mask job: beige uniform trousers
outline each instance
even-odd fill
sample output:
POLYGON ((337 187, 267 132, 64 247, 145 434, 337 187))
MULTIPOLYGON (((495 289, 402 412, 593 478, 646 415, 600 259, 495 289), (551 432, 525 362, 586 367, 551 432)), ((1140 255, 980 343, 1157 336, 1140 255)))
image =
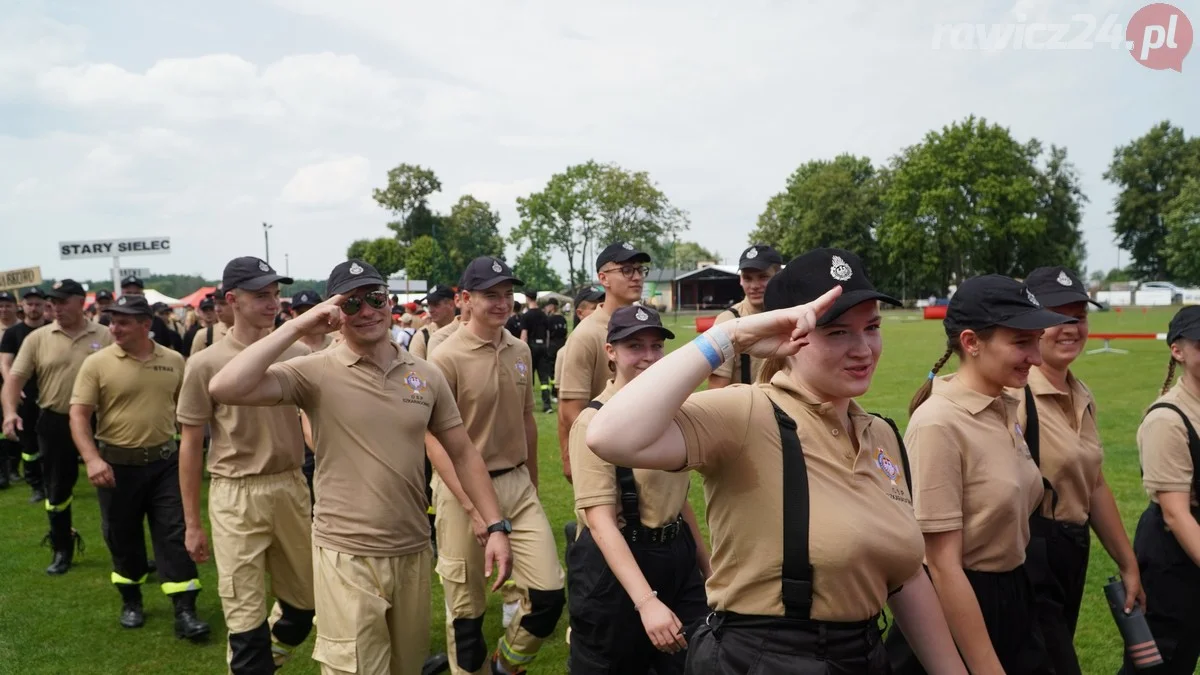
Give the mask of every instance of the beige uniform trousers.
POLYGON ((432 553, 429 549, 400 557, 366 557, 347 554, 316 546, 314 554, 317 635, 312 657, 320 663, 322 675, 419 675, 429 649, 431 571, 432 553))
POLYGON ((218 569, 218 590, 227 627, 230 633, 240 633, 255 629, 268 619, 266 574, 271 574, 271 594, 297 609, 310 610, 314 608, 311 530, 311 505, 307 482, 298 468, 294 471, 237 478, 212 477, 209 495, 209 515, 212 532, 213 553, 218 569))
MULTIPOLYGON (((483 617, 486 609, 489 582, 484 575, 484 550, 475 539, 469 516, 448 488, 435 475, 434 482, 438 552, 436 567, 445 591, 446 603, 447 650, 454 675, 488 672, 487 665, 475 672, 461 669, 456 661, 457 647, 453 620, 483 617)), ((513 560, 513 578, 518 589, 559 590, 564 587, 564 576, 550 526, 525 467, 521 466, 492 480, 502 514, 510 520, 513 528, 510 538, 513 560)), ((500 643, 500 651, 512 664, 523 665, 533 661, 543 641, 520 626, 522 620, 531 610, 529 595, 517 592, 521 604, 500 643)))

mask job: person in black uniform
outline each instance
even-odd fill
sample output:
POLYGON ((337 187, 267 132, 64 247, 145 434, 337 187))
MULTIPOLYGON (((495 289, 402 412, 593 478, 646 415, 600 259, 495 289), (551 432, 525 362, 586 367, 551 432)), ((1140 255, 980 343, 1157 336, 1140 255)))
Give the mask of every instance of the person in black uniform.
MULTIPOLYGON (((155 342, 178 352, 182 353, 182 338, 174 331, 158 316, 152 316, 151 337, 155 342)), ((145 296, 145 283, 138 277, 131 275, 123 279, 121 285, 121 291, 123 295, 136 295, 145 296)), ((103 313, 100 322, 104 325, 108 325, 109 318, 106 311, 102 308, 103 313)), ((111 294, 107 297, 111 303, 111 294)))
POLYGON ((183 350, 181 353, 186 357, 190 356, 191 348, 197 334, 202 330, 207 330, 208 326, 213 326, 218 320, 215 307, 215 303, 211 293, 198 303, 198 309, 201 320, 196 322, 187 332, 184 336, 183 341, 183 350))
MULTIPOLYGON (((19 444, 16 440, 0 435, 0 490, 8 489, 11 483, 18 481, 20 477, 16 473, 20 458, 19 444)), ((0 334, 22 322, 18 315, 16 297, 10 292, 6 290, 0 290, 0 334)), ((0 370, 0 387, 3 382, 3 370, 0 370)))
POLYGON ((557 404, 558 400, 557 377, 557 362, 558 354, 565 344, 568 333, 568 325, 565 317, 560 313, 559 301, 553 296, 547 300, 545 305, 548 339, 548 360, 551 376, 551 397, 552 403, 557 404))
MULTIPOLYGON (((41 457, 34 431, 39 415, 37 378, 32 376, 25 384, 18 410, 24 429, 32 430, 16 439, 19 454, 16 459, 24 462, 24 479, 31 489, 30 504, 41 504, 45 499, 42 478, 41 457)), ((37 287, 26 290, 22 295, 22 320, 5 331, 0 341, 0 374, 7 375, 26 337, 35 330, 45 325, 45 294, 37 287)), ((10 475, 16 472, 17 465, 15 461, 10 465, 10 475)))
POLYGON ((522 321, 521 306, 519 302, 514 302, 513 306, 513 310, 505 325, 506 330, 515 337, 520 338, 522 329, 522 321))
POLYGON ((101 324, 107 326, 111 318, 107 313, 107 310, 111 305, 113 301, 113 292, 104 288, 95 292, 95 296, 94 303, 92 307, 98 316, 95 320, 101 324))
POLYGON ((163 593, 171 597, 175 608, 175 636, 199 642, 208 636, 211 628, 197 617, 195 601, 200 589, 197 568, 185 548, 185 527, 179 481, 178 448, 175 442, 175 403, 183 380, 184 360, 180 354, 155 343, 149 335, 153 310, 142 295, 125 294, 109 307, 111 334, 116 342, 88 356, 79 369, 70 399, 70 425, 74 442, 85 462, 89 481, 97 488, 104 537, 113 558, 112 580, 123 600, 119 623, 126 628, 138 628, 144 624, 141 588, 149 572, 142 520, 148 520, 163 593), (92 428, 93 414, 99 423, 94 438, 92 428))
POLYGON ((539 306, 536 297, 536 291, 530 291, 526 294, 528 307, 525 313, 520 316, 521 324, 520 339, 528 345, 531 351, 532 367, 540 382, 540 392, 544 414, 552 412, 551 399, 553 375, 553 364, 549 356, 549 340, 547 316, 539 306))

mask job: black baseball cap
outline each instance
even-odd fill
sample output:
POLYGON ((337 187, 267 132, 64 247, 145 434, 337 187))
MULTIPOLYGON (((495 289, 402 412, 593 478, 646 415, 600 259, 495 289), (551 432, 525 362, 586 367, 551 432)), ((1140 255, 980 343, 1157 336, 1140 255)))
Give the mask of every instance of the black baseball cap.
POLYGON ((265 260, 252 256, 243 256, 232 260, 225 266, 220 289, 226 292, 236 289, 252 291, 258 291, 270 284, 277 282, 286 285, 292 284, 294 279, 278 274, 265 260))
POLYGON ((978 330, 999 326, 1020 330, 1039 330, 1068 323, 1076 323, 1077 320, 1043 308, 1039 301, 1027 286, 1007 276, 992 274, 970 278, 963 282, 950 300, 944 325, 948 334, 952 335, 967 329, 978 330))
POLYGON ((436 302, 444 300, 453 300, 455 293, 453 288, 443 285, 435 285, 419 302, 425 303, 436 302))
POLYGON ((117 299, 113 304, 105 309, 106 312, 137 316, 153 316, 155 312, 159 311, 157 306, 163 303, 156 303, 152 307, 148 302, 145 296, 137 294, 124 294, 117 299))
POLYGON ((15 296, 9 291, 5 290, 0 290, 0 302, 11 302, 15 304, 17 300, 15 296))
POLYGON ((63 279, 54 283, 51 290, 48 294, 50 298, 65 299, 71 296, 79 296, 86 297, 86 291, 80 283, 70 279, 63 279))
POLYGON ((774 265, 782 266, 784 262, 781 254, 771 246, 763 244, 754 244, 742 252, 739 261, 739 270, 749 269, 764 270, 774 265))
POLYGON ((597 257, 596 266, 597 272, 608 262, 623 263, 632 261, 649 263, 652 259, 650 255, 638 249, 631 242, 616 242, 610 244, 603 249, 597 257))
POLYGON ((138 277, 134 275, 130 275, 121 280, 121 287, 132 285, 140 288, 144 288, 144 282, 138 277))
POLYGON ((113 296, 112 292, 106 289, 102 289, 95 292, 95 300, 112 300, 113 296))
POLYGON ((152 304, 152 308, 154 313, 161 313, 165 311, 169 311, 170 307, 165 303, 157 302, 152 304))
POLYGON ((768 282, 764 297, 764 308, 769 311, 788 308, 814 301, 837 285, 842 287, 842 293, 828 310, 818 318, 818 325, 826 325, 851 308, 863 302, 877 300, 896 306, 901 305, 900 301, 877 290, 868 278, 862 261, 856 254, 842 249, 828 248, 818 248, 800 255, 789 262, 786 267, 768 282))
POLYGON ((547 306, 551 305, 560 306, 560 301, 556 296, 552 295, 543 300, 539 301, 542 306, 547 306))
POLYGON ((512 270, 504 261, 494 257, 484 256, 473 259, 462 275, 461 287, 465 290, 472 291, 486 290, 506 281, 511 281, 514 286, 523 286, 524 282, 515 276, 512 270))
POLYGON ((1031 272, 1024 282, 1043 307, 1058 307, 1079 302, 1088 302, 1098 307, 1102 306, 1089 296, 1083 283, 1074 272, 1063 266, 1039 267, 1031 272))
POLYGON ((198 309, 203 310, 214 309, 215 303, 213 295, 206 295, 198 304, 198 309))
POLYGON ((22 299, 30 297, 46 298, 46 294, 38 287, 30 287, 24 291, 21 295, 22 299))
POLYGON ((659 313, 653 308, 635 305, 618 308, 610 317, 607 336, 607 343, 614 343, 627 338, 643 330, 655 330, 665 339, 673 339, 675 336, 673 332, 663 326, 659 313))
POLYGON ((1183 308, 1177 312, 1170 322, 1167 337, 1168 346, 1181 338, 1200 340, 1200 305, 1191 305, 1183 308))
POLYGON ((327 280, 327 293, 331 296, 341 294, 365 286, 386 286, 387 282, 377 270, 370 264, 360 259, 350 259, 334 267, 327 280))
POLYGON ((295 309, 314 306, 322 301, 321 296, 313 290, 303 290, 294 295, 291 301, 291 307, 295 309))

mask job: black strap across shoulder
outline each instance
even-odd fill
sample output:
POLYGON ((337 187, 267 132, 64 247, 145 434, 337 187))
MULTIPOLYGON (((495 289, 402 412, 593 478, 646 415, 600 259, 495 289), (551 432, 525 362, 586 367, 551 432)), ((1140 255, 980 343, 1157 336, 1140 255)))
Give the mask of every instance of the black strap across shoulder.
POLYGON ((893 431, 897 440, 904 474, 905 482, 911 498, 912 494, 912 483, 910 470, 909 459, 905 443, 896 423, 893 419, 884 416, 877 413, 871 413, 871 414, 887 423, 893 431))
MULTIPOLYGON (((639 502, 635 479, 631 468, 619 466, 614 466, 618 483, 623 517, 627 528, 643 528, 640 518, 639 502)), ((603 407, 603 403, 592 399, 586 407, 599 410, 603 407)))
MULTIPOLYGON (((1026 408, 1026 425, 1023 431, 1023 436, 1035 465, 1040 469, 1040 426, 1035 397, 1030 386, 1026 385, 1024 389, 1026 408)), ((1044 492, 1049 494, 1052 500, 1051 515, 1052 521, 1056 512, 1058 497, 1057 491, 1046 477, 1042 474, 1042 479, 1044 492)))
MULTIPOLYGON (((740 382, 743 384, 752 384, 751 378, 750 357, 747 353, 742 353, 739 360, 740 370, 740 382)), ((740 318, 740 314, 734 305, 727 309, 735 318, 740 318)))
POLYGON ((1156 409, 1168 409, 1177 413, 1183 421, 1188 437, 1189 452, 1193 465, 1193 489, 1200 495, 1200 436, 1187 415, 1181 408, 1171 403, 1161 402, 1153 405, 1148 409, 1147 414, 1156 409))
POLYGON ((214 327, 214 325, 210 323, 206 328, 206 339, 205 346, 207 347, 212 346, 214 327))
POLYGON ((813 571, 809 556, 810 498, 806 465, 795 422, 772 399, 771 403, 779 429, 783 459, 783 539, 782 598, 786 617, 810 620, 813 598, 813 571))

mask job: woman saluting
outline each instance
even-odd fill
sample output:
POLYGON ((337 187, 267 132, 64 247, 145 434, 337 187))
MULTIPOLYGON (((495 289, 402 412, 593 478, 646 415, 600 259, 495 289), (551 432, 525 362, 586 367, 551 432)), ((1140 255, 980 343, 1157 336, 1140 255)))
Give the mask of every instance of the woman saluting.
POLYGON ((597 455, 615 465, 667 470, 695 469, 703 475, 713 553, 707 592, 712 613, 690 641, 686 672, 698 675, 740 673, 803 674, 881 674, 890 672, 877 621, 885 602, 890 604, 898 621, 909 629, 918 653, 933 673, 965 673, 926 575, 921 572, 922 538, 912 513, 899 440, 889 423, 868 414, 852 400, 867 391, 882 349, 878 301, 899 303, 874 289, 855 254, 837 249, 817 249, 797 258, 769 282, 764 299, 766 312, 720 324, 663 359, 617 393, 591 421, 586 442, 597 455), (692 394, 696 387, 735 350, 768 360, 756 385, 739 385, 692 394))

